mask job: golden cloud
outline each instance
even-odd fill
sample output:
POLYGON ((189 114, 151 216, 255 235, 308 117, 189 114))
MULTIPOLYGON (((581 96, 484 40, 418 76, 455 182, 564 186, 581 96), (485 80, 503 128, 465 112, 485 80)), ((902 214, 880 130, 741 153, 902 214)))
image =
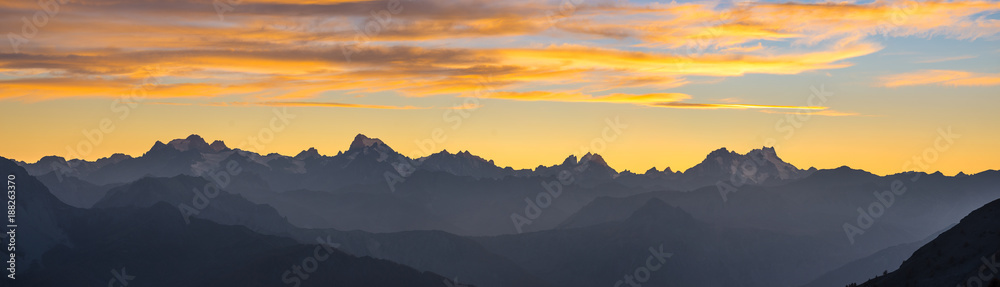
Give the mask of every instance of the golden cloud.
POLYGON ((922 70, 920 71, 890 75, 881 77, 879 85, 885 87, 895 87, 925 85, 958 86, 991 86, 1000 85, 1000 74, 988 74, 951 70, 922 70))

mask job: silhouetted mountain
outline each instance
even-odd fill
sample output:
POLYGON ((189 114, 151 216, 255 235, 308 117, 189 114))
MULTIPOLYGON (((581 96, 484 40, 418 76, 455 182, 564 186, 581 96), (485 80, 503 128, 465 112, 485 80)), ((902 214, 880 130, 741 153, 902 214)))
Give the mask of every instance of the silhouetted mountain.
POLYGON ((533 170, 515 170, 509 167, 497 167, 493 162, 465 151, 454 154, 444 151, 419 159, 412 159, 398 153, 381 140, 358 133, 345 151, 329 157, 321 156, 316 149, 310 148, 292 157, 278 154, 263 155, 238 149, 231 150, 221 141, 216 140, 209 144, 199 135, 191 135, 186 138, 170 140, 166 143, 158 141, 142 157, 134 158, 120 154, 93 162, 78 160, 67 161, 58 157, 44 157, 34 164, 22 163, 34 176, 56 171, 61 175, 73 176, 96 185, 117 184, 131 182, 147 176, 164 177, 183 175, 201 176, 218 170, 229 161, 240 162, 242 167, 258 175, 278 192, 304 189, 329 191, 355 186, 384 184, 376 192, 393 192, 397 183, 404 182, 415 170, 438 171, 461 176, 501 179, 508 176, 523 177, 555 177, 564 172, 573 175, 573 184, 593 187, 615 181, 622 184, 650 189, 671 189, 688 190, 733 179, 733 167, 740 166, 742 175, 751 163, 755 174, 747 180, 748 184, 762 184, 799 178, 809 173, 780 160, 771 148, 755 150, 743 155, 721 149, 714 152, 702 163, 682 173, 652 171, 643 174, 619 173, 598 154, 587 153, 580 158, 569 156, 563 163, 552 166, 540 166, 533 170))
POLYGON ((689 187, 696 187, 712 185, 719 181, 742 184, 772 184, 776 182, 798 179, 808 175, 807 171, 801 170, 779 158, 773 147, 765 147, 752 150, 746 154, 741 154, 722 148, 711 152, 704 161, 683 172, 689 187))
POLYGON ((321 156, 318 151, 315 148, 311 147, 310 148, 301 152, 295 156, 294 157, 295 160, 300 160, 300 161, 309 159, 313 159, 320 158, 321 156))
MULTIPOLYGON (((259 233, 271 235, 280 235, 296 239, 302 243, 311 243, 318 237, 329 238, 339 244, 338 248, 356 256, 367 256, 407 264, 417 269, 444 274, 460 275, 468 282, 481 286, 546 286, 542 281, 531 277, 512 263, 501 257, 488 252, 473 241, 449 234, 435 231, 416 231, 394 234, 374 234, 363 232, 346 232, 328 229, 320 230, 309 230, 294 228, 269 206, 250 203, 238 195, 230 194, 226 191, 218 191, 218 196, 204 197, 206 206, 190 217, 206 219, 219 224, 244 226, 259 233), (466 262, 459 265, 453 262, 466 262)), ((128 207, 147 207, 162 203, 177 207, 183 204, 197 209, 197 193, 207 194, 205 187, 209 182, 201 178, 186 176, 178 176, 171 178, 146 178, 114 189, 94 207, 101 209, 128 207)), ((339 210, 325 215, 351 216, 328 202, 315 202, 328 210, 339 210)), ((360 223, 379 224, 385 223, 354 220, 360 223)), ((183 216, 184 208, 178 213, 175 209, 176 216, 183 216)))
POLYGON ((624 220, 575 229, 551 230, 515 235, 478 238, 486 248, 509 258, 526 270, 559 286, 613 286, 626 275, 633 279, 639 267, 648 270, 648 281, 640 283, 644 286, 789 286, 803 282, 823 270, 823 260, 829 258, 829 247, 813 238, 782 235, 764 231, 744 229, 720 229, 696 220, 689 214, 658 199, 650 199, 624 220), (669 258, 657 254, 671 253, 669 258), (656 262, 656 268, 646 267, 656 262))
POLYGON ((863 170, 853 169, 847 166, 843 166, 833 169, 817 170, 802 180, 804 183, 821 185, 837 185, 856 184, 870 182, 878 180, 879 176, 863 170))
POLYGON ((175 212, 178 216, 190 218, 203 218, 220 224, 244 226, 259 233, 272 234, 289 234, 293 228, 275 209, 268 205, 252 203, 239 195, 233 194, 202 178, 181 175, 169 178, 144 178, 132 183, 111 189, 106 196, 94 205, 95 209, 130 207, 135 208, 147 208, 161 202, 166 203, 177 208, 175 212))
POLYGON ((377 138, 369 138, 362 134, 358 134, 352 142, 349 147, 349 151, 372 147, 377 147, 381 146, 388 147, 384 142, 377 138))
POLYGON ((297 275, 291 271, 293 265, 308 265, 303 261, 312 257, 317 268, 300 279, 305 286, 440 286, 449 279, 432 273, 416 271, 408 267, 378 259, 354 257, 343 253, 329 245, 302 245, 288 239, 257 234, 241 226, 226 226, 195 218, 186 224, 175 207, 160 201, 147 208, 115 208, 91 210, 76 209, 59 202, 42 184, 10 160, 0 157, 0 172, 15 175, 18 197, 18 255, 21 260, 18 266, 19 286, 99 286, 131 283, 146 286, 272 286, 281 285, 297 275))
POLYGON ((974 211, 964 218, 956 225, 914 252, 897 270, 864 283, 859 286, 985 286, 1000 283, 1000 264, 996 264, 1000 253, 1000 219, 1000 200, 995 200, 974 211))
MULTIPOLYGON (((13 182, 16 208, 15 209, 15 222, 7 224, 17 225, 16 243, 19 269, 37 264, 43 259, 43 254, 51 248, 71 244, 70 238, 64 229, 72 219, 86 211, 65 204, 51 194, 43 184, 25 170, 9 159, 0 157, 0 172, 8 177, 8 181, 13 182), (12 181, 9 176, 14 176, 12 181)), ((8 235, 3 233, 4 242, 8 242, 8 235)))
POLYGON ((478 178, 502 178, 505 176, 512 176, 516 174, 515 170, 508 168, 506 169, 496 166, 492 160, 486 160, 467 151, 463 151, 453 154, 449 153, 446 149, 438 153, 432 154, 426 157, 419 159, 419 169, 430 171, 439 171, 462 176, 468 176, 478 178))
POLYGON ((554 177, 558 178, 563 173, 573 178, 573 184, 579 184, 591 186, 610 181, 618 175, 618 172, 609 166, 602 156, 588 152, 578 160, 575 155, 571 155, 564 160, 561 164, 548 167, 544 166, 538 166, 535 170, 533 175, 547 177, 554 177))
POLYGON ((1000 198, 1000 171, 954 176, 912 172, 881 176, 847 167, 825 170, 801 170, 781 160, 772 148, 755 149, 743 155, 721 148, 684 173, 652 168, 642 173, 618 172, 599 155, 569 156, 559 164, 523 170, 499 167, 492 161, 465 151, 454 153, 443 151, 415 160, 398 153, 382 140, 359 134, 335 156, 323 156, 313 147, 291 156, 230 149, 219 140, 209 144, 198 135, 156 143, 145 155, 134 158, 119 153, 93 162, 49 156, 34 163, 19 163, 56 194, 55 200, 94 210, 84 210, 62 205, 51 211, 33 212, 35 234, 43 234, 33 258, 60 245, 73 246, 61 227, 77 224, 65 220, 121 210, 149 211, 166 202, 175 218, 183 220, 182 205, 195 209, 193 220, 205 219, 215 224, 245 227, 254 233, 295 239, 293 246, 248 260, 263 260, 245 270, 257 270, 284 252, 326 236, 337 240, 348 254, 390 260, 423 271, 460 277, 482 286, 571 286, 614 285, 637 259, 630 257, 662 239, 676 246, 677 257, 686 252, 692 256, 648 282, 652 285, 794 286, 836 277, 865 278, 872 275, 859 266, 882 266, 906 253, 906 248, 958 221, 986 202, 1000 198), (229 183, 209 198, 206 185, 225 177, 229 183), (730 270, 713 279, 705 270, 730 270), (906 188, 890 197, 885 193, 898 187, 906 188), (689 258, 725 258, 716 261, 689 258), (844 233, 850 225, 858 231, 844 233))
POLYGON ((184 139, 176 139, 169 142, 165 145, 168 145, 179 151, 184 151, 195 150, 204 153, 216 152, 221 151, 222 148, 225 148, 225 144, 220 141, 215 141, 215 143, 221 143, 216 145, 220 149, 217 149, 206 142, 203 138, 197 135, 193 134, 184 139))
POLYGON ((72 206, 82 208, 90 208, 99 200, 104 197, 108 190, 120 184, 96 185, 78 178, 74 176, 58 174, 57 170, 35 177, 40 181, 61 201, 72 206))
POLYGON ((883 272, 896 270, 902 262, 906 260, 915 251, 941 234, 940 232, 919 241, 902 244, 886 248, 873 254, 846 264, 823 275, 803 287, 839 287, 848 285, 849 283, 862 281, 882 275, 883 272))

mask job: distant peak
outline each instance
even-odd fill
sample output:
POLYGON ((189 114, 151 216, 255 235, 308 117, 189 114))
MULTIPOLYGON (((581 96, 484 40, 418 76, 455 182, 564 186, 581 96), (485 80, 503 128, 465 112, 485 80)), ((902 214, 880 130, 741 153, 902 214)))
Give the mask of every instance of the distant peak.
POLYGON ((161 141, 156 141, 152 147, 147 151, 147 153, 165 150, 170 149, 174 149, 173 147, 166 144, 161 141))
POLYGON ((589 152, 581 158, 581 163, 585 162, 606 166, 608 165, 601 155, 594 153, 589 153, 589 152))
POLYGON ((562 164, 563 165, 576 165, 578 162, 577 158, 575 155, 571 155, 567 157, 562 164))
POLYGON ((727 149, 727 148, 723 147, 709 153, 709 157, 718 156, 728 155, 735 152, 732 152, 727 149))
POLYGON ((310 147, 309 149, 302 151, 293 158, 300 160, 310 158, 320 157, 321 156, 318 152, 318 150, 313 147, 310 147))
POLYGON ((229 149, 223 141, 219 140, 214 140, 210 145, 211 148, 216 151, 224 151, 229 150, 229 149))
POLYGON ((644 174, 649 175, 655 174, 659 172, 655 167, 651 167, 651 168, 644 173, 644 174))
POLYGON ((204 152, 205 151, 215 151, 202 137, 196 134, 193 134, 184 139, 174 139, 166 144, 169 145, 180 151, 196 150, 204 152))
POLYGON ((46 164, 54 162, 59 162, 64 163, 66 162, 65 158, 58 156, 50 155, 48 156, 44 156, 37 161, 36 164, 40 164, 44 163, 46 164))
POLYGON ((455 154, 458 157, 475 160, 480 161, 486 161, 486 160, 478 156, 474 155, 470 152, 466 150, 465 151, 461 151, 455 154))
POLYGON ((766 154, 775 155, 776 153, 775 149, 772 147, 768 147, 764 146, 759 149, 755 149, 754 151, 758 151, 764 154, 766 154))
POLYGON ((111 155, 111 156, 100 159, 101 160, 110 160, 114 162, 119 162, 126 159, 130 159, 133 157, 132 156, 121 153, 115 153, 111 155))
POLYGON ((362 134, 358 134, 353 141, 350 146, 349 150, 359 149, 372 146, 378 144, 386 146, 384 142, 377 138, 370 138, 362 134))
POLYGON ((157 140, 154 144, 152 148, 153 149, 164 147, 167 145, 161 141, 157 140))
POLYGON ((673 172, 670 167, 667 167, 662 171, 657 170, 655 167, 652 167, 643 174, 647 175, 651 175, 663 173, 666 174, 672 174, 673 172))
POLYGON ((845 176, 853 175, 856 176, 878 176, 863 170, 859 169, 854 169, 848 166, 844 165, 833 169, 817 170, 809 177, 818 177, 842 178, 845 176))

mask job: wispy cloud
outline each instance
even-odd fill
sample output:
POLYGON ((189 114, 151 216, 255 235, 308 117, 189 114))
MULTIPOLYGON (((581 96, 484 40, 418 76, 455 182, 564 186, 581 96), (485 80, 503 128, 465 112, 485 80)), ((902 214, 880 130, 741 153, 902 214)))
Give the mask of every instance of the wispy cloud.
POLYGON ((755 104, 719 103, 694 103, 682 102, 693 98, 689 95, 680 93, 627 94, 618 93, 602 96, 593 96, 580 93, 533 91, 531 92, 497 92, 492 94, 490 98, 497 99, 524 101, 576 102, 623 104, 632 104, 652 107, 686 109, 731 109, 744 110, 748 109, 769 110, 795 110, 831 116, 847 116, 856 114, 826 112, 820 113, 829 107, 814 106, 759 105, 755 104))
POLYGON ((812 106, 794 106, 772 105, 739 104, 729 104, 707 103, 693 103, 672 102, 668 103, 660 103, 650 104, 650 106, 670 108, 693 109, 770 109, 784 109, 807 110, 824 110, 828 107, 812 106))
POLYGON ((924 60, 916 61, 916 63, 935 63, 951 61, 970 59, 977 58, 977 56, 975 55, 962 55, 964 56, 947 57, 943 58, 939 58, 924 60))
POLYGON ((993 86, 1000 85, 1000 74, 989 74, 964 71, 950 70, 922 70, 920 71, 897 74, 885 76, 880 78, 879 85, 885 87, 917 86, 922 85, 959 86, 993 86))
POLYGON ((853 112, 844 112, 827 109, 825 110, 811 111, 807 110, 793 111, 771 110, 760 110, 764 113, 781 114, 808 115, 827 116, 833 117, 854 116, 872 117, 875 115, 863 115, 859 113, 853 112))
POLYGON ((285 102, 267 101, 265 102, 239 103, 230 103, 234 105, 246 105, 269 106, 281 106, 304 107, 324 107, 347 108, 383 109, 402 110, 430 109, 426 107, 402 106, 382 105, 358 104, 331 102, 285 102))
POLYGON ((540 101, 563 102, 584 102, 607 103, 652 104, 666 102, 674 102, 692 98, 691 96, 680 93, 631 94, 617 93, 604 96, 593 96, 581 93, 559 92, 534 91, 530 92, 515 92, 503 91, 501 92, 496 92, 490 95, 490 99, 501 99, 523 101, 540 101))
POLYGON ((215 102, 193 103, 154 102, 148 102, 148 104, 161 105, 200 106, 229 107, 267 106, 302 107, 320 107, 343 108, 381 109, 398 110, 432 109, 428 107, 382 105, 359 104, 332 102, 291 102, 269 101, 263 101, 261 102, 215 102))

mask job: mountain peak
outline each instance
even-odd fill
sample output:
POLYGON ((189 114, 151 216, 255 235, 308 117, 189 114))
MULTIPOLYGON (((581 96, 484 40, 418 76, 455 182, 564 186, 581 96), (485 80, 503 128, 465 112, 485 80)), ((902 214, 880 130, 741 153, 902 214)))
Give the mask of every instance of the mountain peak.
POLYGON ((40 164, 49 165, 53 163, 60 163, 64 164, 66 163, 66 159, 62 157, 58 156, 51 155, 47 156, 44 156, 37 161, 36 160, 36 164, 40 164))
POLYGON ((752 182, 761 183, 770 180, 785 180, 803 178, 807 174, 793 165, 782 160, 778 157, 774 148, 765 146, 758 149, 754 149, 744 154, 731 151, 724 147, 711 152, 702 162, 683 172, 685 175, 690 174, 696 175, 710 182, 717 180, 730 178, 737 169, 752 166, 757 168, 752 182))
POLYGON ((655 167, 652 167, 643 174, 648 175, 650 175, 655 174, 659 172, 655 167))
POLYGON ((581 164, 585 162, 597 164, 603 166, 609 166, 606 162, 603 158, 603 157, 598 154, 594 153, 589 153, 588 151, 588 153, 584 155, 581 159, 581 164))
POLYGON ((562 164, 563 165, 576 165, 578 162, 577 157, 574 155, 569 155, 564 161, 562 164))
POLYGON ((318 157, 322 156, 318 153, 318 150, 313 147, 310 147, 309 149, 302 151, 293 158, 299 160, 318 157))
POLYGON ((768 147, 764 146, 759 149, 755 149, 748 152, 748 156, 751 153, 759 153, 766 156, 776 156, 776 152, 774 148, 772 147, 768 147))
POLYGON ((166 144, 169 145, 180 151, 196 150, 202 152, 217 151, 212 147, 200 136, 196 134, 193 134, 184 139, 174 139, 166 144))
POLYGON ((149 151, 159 150, 164 148, 168 146, 167 145, 161 141, 157 140, 154 144, 150 149, 149 151))
POLYGON ((387 145, 384 142, 377 138, 370 138, 362 134, 358 134, 353 141, 350 146, 349 150, 359 149, 379 144, 385 146, 387 145))
POLYGON ((662 171, 657 170, 655 167, 652 167, 644 173, 644 175, 648 175, 665 174, 673 174, 673 172, 670 167, 667 167, 662 171))
POLYGON ((178 139, 173 140, 170 142, 181 141, 195 143, 203 143, 207 144, 207 142, 199 135, 195 134, 191 134, 186 138, 182 140, 178 139))
POLYGON ((735 153, 730 151, 727 148, 723 147, 709 153, 710 158, 712 156, 729 155, 727 154, 735 153))
POLYGON ((229 149, 223 141, 219 140, 214 140, 210 145, 210 147, 214 150, 218 152, 220 151, 224 151, 229 150, 229 149))

